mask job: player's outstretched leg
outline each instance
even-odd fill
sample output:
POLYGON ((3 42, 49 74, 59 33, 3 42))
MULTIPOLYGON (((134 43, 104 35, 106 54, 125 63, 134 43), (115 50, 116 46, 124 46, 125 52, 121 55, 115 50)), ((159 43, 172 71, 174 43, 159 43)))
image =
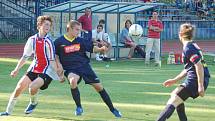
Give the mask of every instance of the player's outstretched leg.
POLYGON ((71 87, 71 92, 73 99, 75 102, 76 106, 75 115, 78 116, 82 115, 83 111, 83 109, 81 105, 80 93, 78 87, 77 87, 73 89, 71 87))
POLYGON ((100 83, 95 83, 97 84, 93 84, 93 87, 97 90, 95 91, 99 92, 100 95, 103 100, 108 107, 110 111, 114 114, 114 116, 119 118, 123 116, 122 115, 120 111, 119 111, 115 108, 114 107, 110 98, 108 94, 105 89, 104 89, 100 83))
POLYGON ((43 90, 47 88, 46 86, 45 88, 46 84, 44 87, 44 79, 43 79, 39 77, 40 78, 36 78, 29 86, 30 101, 27 107, 24 112, 26 113, 24 114, 31 114, 34 110, 38 104, 38 91, 40 87, 42 90, 43 90))
POLYGON ((14 98, 13 94, 12 94, 9 100, 6 110, 6 112, 2 112, 1 111, 0 116, 9 116, 12 112, 15 105, 17 101, 17 98, 14 98))
MULTIPOLYGON (((180 106, 179 107, 180 108, 182 107, 180 107, 181 105, 179 104, 183 104, 184 100, 180 97, 179 98, 179 94, 181 97, 181 93, 182 95, 184 91, 184 87, 177 87, 171 94, 171 96, 167 103, 166 107, 160 114, 157 120, 158 121, 166 121, 166 119, 170 118, 170 117, 174 111, 176 107, 180 106)), ((180 113, 180 115, 182 114, 183 116, 183 113, 180 113)), ((182 109, 180 110, 183 110, 183 106, 182 109)), ((187 97, 186 98, 187 100, 187 97)))
POLYGON ((173 105, 169 104, 167 105, 166 105, 165 109, 161 112, 157 120, 158 121, 166 121, 166 119, 167 119, 171 116, 175 109, 175 107, 173 105))
POLYGON ((38 104, 33 104, 29 103, 25 110, 25 114, 31 114, 38 104))
POLYGON ((0 116, 8 116, 11 115, 7 112, 2 112, 1 111, 0 116))
POLYGON ((26 89, 31 82, 31 81, 28 77, 24 75, 19 81, 17 84, 17 85, 14 91, 10 97, 7 107, 5 112, 0 113, 0 116, 9 116, 12 112, 14 108, 17 101, 17 99, 22 92, 26 89))
POLYGON ((75 102, 76 106, 75 115, 77 116, 81 116, 83 112, 83 109, 81 104, 80 93, 78 87, 78 85, 80 77, 79 75, 73 73, 69 73, 68 77, 69 83, 70 81, 71 92, 73 99, 75 102))
POLYGON ((187 121, 187 116, 186 116, 184 103, 180 104, 179 107, 178 105, 176 109, 177 111, 178 116, 180 121, 187 121))
POLYGON ((30 101, 24 112, 26 113, 24 114, 31 114, 38 104, 38 100, 37 102, 38 98, 38 92, 37 92, 34 94, 32 94, 33 92, 32 88, 29 88, 30 96, 30 101))
POLYGON ((99 93, 103 100, 110 110, 115 116, 116 117, 121 117, 122 116, 120 112, 116 109, 114 108, 111 100, 108 94, 104 88, 103 89, 102 91, 99 91, 99 93))

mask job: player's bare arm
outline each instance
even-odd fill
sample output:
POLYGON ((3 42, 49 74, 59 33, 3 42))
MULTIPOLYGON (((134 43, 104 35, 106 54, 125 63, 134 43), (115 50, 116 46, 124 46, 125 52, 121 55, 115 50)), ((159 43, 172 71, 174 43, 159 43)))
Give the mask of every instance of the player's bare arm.
POLYGON ((187 74, 187 72, 184 68, 184 70, 182 70, 180 74, 178 74, 175 78, 166 80, 163 84, 165 87, 169 87, 176 83, 180 80, 184 78, 187 74))
POLYGON ((61 62, 60 64, 59 56, 58 55, 54 55, 56 56, 55 61, 56 67, 56 71, 58 75, 60 78, 60 82, 63 83, 65 81, 64 76, 64 72, 61 62))
POLYGON ((26 61, 26 58, 24 57, 22 57, 19 61, 17 65, 13 71, 11 71, 10 75, 12 76, 10 77, 15 77, 18 73, 21 68, 22 68, 26 61))
POLYGON ((204 71, 202 63, 199 61, 199 62, 195 64, 195 67, 198 80, 198 91, 200 96, 203 97, 204 95, 204 84, 203 86, 204 80, 203 82, 204 78, 204 71))

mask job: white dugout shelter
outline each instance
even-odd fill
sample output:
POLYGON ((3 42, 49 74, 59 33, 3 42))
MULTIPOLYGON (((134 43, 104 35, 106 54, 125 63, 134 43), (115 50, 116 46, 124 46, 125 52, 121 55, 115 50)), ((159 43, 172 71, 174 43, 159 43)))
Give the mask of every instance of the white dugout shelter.
POLYGON ((128 19, 129 19, 135 23, 137 22, 137 17, 140 12, 146 10, 154 8, 159 8, 159 6, 165 5, 162 3, 155 3, 129 2, 115 2, 93 1, 75 1, 71 0, 67 2, 66 2, 53 6, 43 9, 42 10, 42 14, 44 15, 48 15, 52 16, 54 21, 53 26, 51 33, 54 38, 58 37, 66 32, 66 26, 67 22, 71 19, 75 19, 77 20, 83 14, 86 7, 90 7, 92 11, 92 21, 93 28, 97 28, 96 27, 100 19, 104 19, 106 23, 104 28, 106 32, 110 34, 111 35, 112 33, 115 37, 114 43, 112 43, 115 48, 114 51, 114 56, 115 56, 117 60, 119 56, 119 34, 121 30, 124 26, 124 22, 128 19))

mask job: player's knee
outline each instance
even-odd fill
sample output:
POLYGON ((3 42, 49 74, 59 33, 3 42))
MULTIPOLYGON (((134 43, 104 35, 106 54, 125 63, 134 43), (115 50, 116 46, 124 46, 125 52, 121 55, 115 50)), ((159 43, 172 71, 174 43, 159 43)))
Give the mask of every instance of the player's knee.
POLYGON ((75 78, 71 78, 70 80, 69 78, 71 88, 76 88, 77 86, 78 79, 77 81, 75 78))
POLYGON ((97 92, 99 92, 103 90, 103 86, 99 83, 95 84, 93 86, 97 92))
POLYGON ((33 88, 29 88, 29 93, 32 94, 32 95, 36 93, 38 89, 33 88))
POLYGON ((35 87, 33 83, 32 82, 29 86, 29 89, 34 89, 35 87))
POLYGON ((172 94, 171 92, 171 96, 167 103, 167 104, 171 104, 175 106, 176 108, 179 104, 183 103, 183 101, 177 94, 173 92, 172 94))

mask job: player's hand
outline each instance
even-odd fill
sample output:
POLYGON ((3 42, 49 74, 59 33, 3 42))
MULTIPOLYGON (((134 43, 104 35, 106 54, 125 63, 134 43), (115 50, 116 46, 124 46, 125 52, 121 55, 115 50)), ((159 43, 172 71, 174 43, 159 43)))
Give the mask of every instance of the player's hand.
POLYGON ((63 69, 58 68, 57 71, 57 73, 60 79, 60 81, 59 79, 60 83, 63 83, 65 81, 64 77, 64 73, 63 69))
POLYGON ((13 77, 14 77, 18 74, 19 70, 13 70, 12 72, 11 70, 10 76, 13 77))
POLYGON ((65 81, 64 75, 63 77, 60 77, 60 83, 64 83, 65 81))
POLYGON ((204 87, 205 86, 202 85, 198 86, 198 90, 199 96, 203 97, 204 95, 204 87))
POLYGON ((163 84, 163 86, 168 87, 170 87, 171 86, 177 82, 177 80, 173 79, 170 79, 166 80, 163 84))

